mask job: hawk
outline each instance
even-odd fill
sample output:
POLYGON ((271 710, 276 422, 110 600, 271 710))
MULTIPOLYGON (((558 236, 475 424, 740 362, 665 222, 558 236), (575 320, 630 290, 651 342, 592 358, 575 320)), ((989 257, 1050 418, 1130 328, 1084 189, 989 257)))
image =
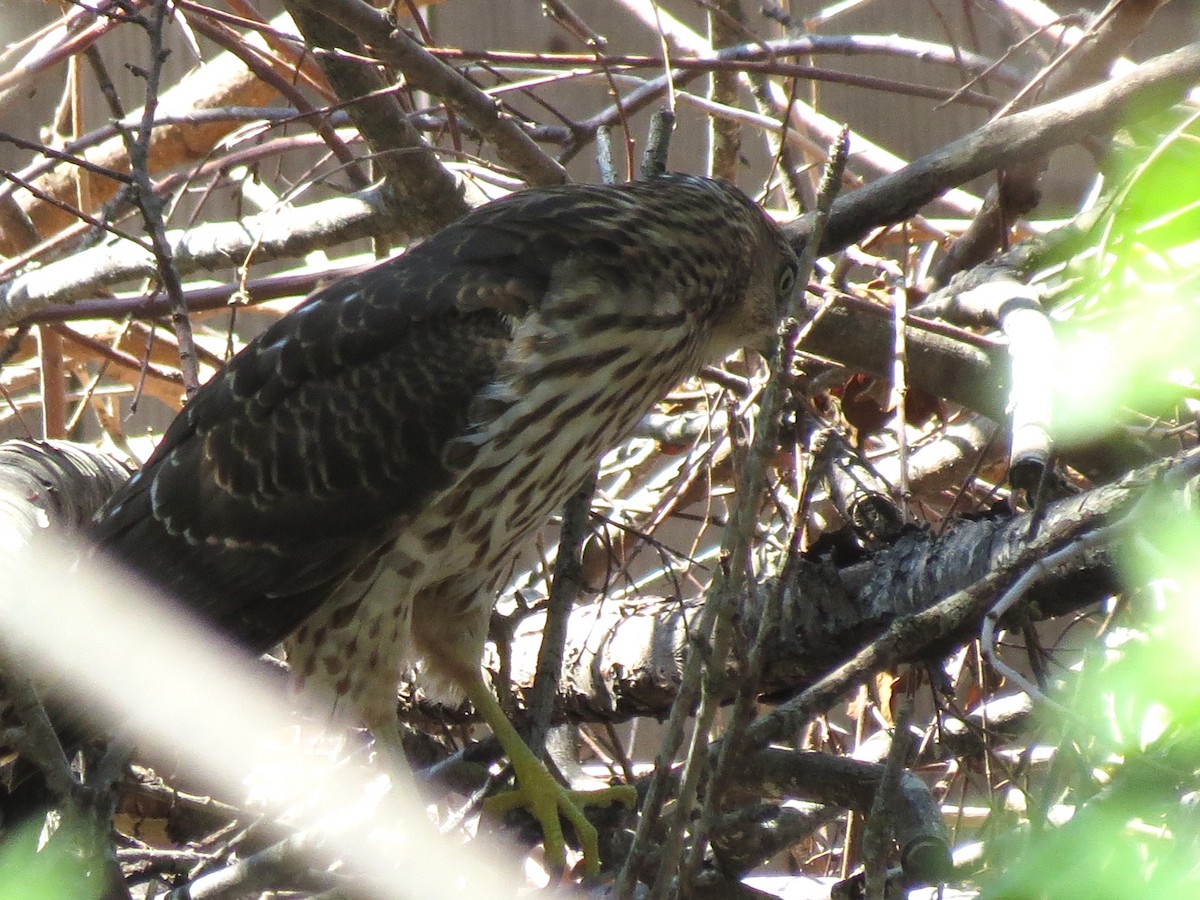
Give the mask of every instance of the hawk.
POLYGON ((526 190, 484 205, 401 255, 317 292, 257 337, 191 399, 142 469, 99 514, 93 533, 99 547, 256 654, 285 640, 291 670, 302 680, 326 689, 378 736, 396 728, 396 690, 403 667, 416 663, 436 691, 468 696, 501 740, 545 833, 548 860, 561 867, 564 855, 560 813, 578 827, 589 871, 597 867, 594 829, 518 736, 483 680, 480 661, 493 602, 513 553, 578 489, 602 453, 625 438, 648 409, 683 379, 741 347, 769 350, 797 275, 797 260, 779 228, 752 201, 728 183, 700 177, 670 175, 618 186, 563 186, 526 190))

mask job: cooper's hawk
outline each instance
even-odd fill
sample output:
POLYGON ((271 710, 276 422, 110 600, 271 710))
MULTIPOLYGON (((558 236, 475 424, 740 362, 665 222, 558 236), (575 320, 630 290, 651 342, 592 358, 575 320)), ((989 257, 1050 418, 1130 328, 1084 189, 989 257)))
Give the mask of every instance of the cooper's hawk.
MULTIPOLYGON (((567 186, 523 191, 482 207, 396 258, 321 290, 256 338, 190 400, 144 467, 108 505, 95 529, 101 547, 257 653, 285 639, 294 672, 335 692, 375 733, 396 727, 396 690, 402 666, 419 661, 424 679, 470 698, 505 744, 524 790, 535 792, 552 864, 564 858, 559 811, 585 832, 589 828, 571 799, 546 795, 551 778, 524 747, 482 680, 479 663, 494 597, 513 552, 581 485, 600 454, 626 436, 653 403, 684 378, 742 346, 767 349, 796 278, 797 260, 775 224, 738 190, 717 180, 675 175, 619 186, 567 186)), ((584 835, 589 868, 596 867, 594 831, 584 835)))

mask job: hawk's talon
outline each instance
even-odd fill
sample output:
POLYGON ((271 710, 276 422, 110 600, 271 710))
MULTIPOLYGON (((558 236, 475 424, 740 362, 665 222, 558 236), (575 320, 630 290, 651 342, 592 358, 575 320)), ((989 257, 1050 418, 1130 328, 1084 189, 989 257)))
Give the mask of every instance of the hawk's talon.
POLYGON ((583 806, 607 806, 617 801, 633 809, 636 805, 636 789, 629 784, 592 791, 572 790, 561 785, 521 738, 482 679, 474 678, 463 686, 477 711, 488 723, 512 762, 517 788, 485 800, 483 805, 485 815, 501 816, 517 808, 527 808, 542 828, 546 862, 553 870, 563 871, 566 864, 566 844, 561 822, 563 817, 573 826, 582 849, 585 875, 593 877, 600 871, 598 831, 583 813, 583 806))
POLYGON ((570 822, 580 843, 586 876, 599 874, 599 833, 583 812, 584 807, 606 807, 618 802, 631 809, 636 806, 636 790, 631 784, 593 790, 574 790, 563 787, 550 775, 549 771, 532 757, 535 767, 517 775, 518 787, 487 799, 482 805, 485 816, 500 818, 517 808, 527 809, 542 828, 546 860, 549 867, 562 872, 566 862, 566 844, 560 818, 570 822))

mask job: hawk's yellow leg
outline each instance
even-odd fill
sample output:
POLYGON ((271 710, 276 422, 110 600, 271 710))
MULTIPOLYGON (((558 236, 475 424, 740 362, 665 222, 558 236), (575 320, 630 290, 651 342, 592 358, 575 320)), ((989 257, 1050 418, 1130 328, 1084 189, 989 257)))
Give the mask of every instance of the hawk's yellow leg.
POLYGON ((485 813, 500 815, 517 808, 527 808, 542 826, 547 863, 560 872, 565 866, 565 843, 560 816, 571 823, 581 843, 586 875, 596 875, 599 871, 598 833, 582 812, 583 806, 606 806, 618 801, 632 808, 636 803, 636 791, 632 785, 624 785, 593 791, 574 791, 561 786, 523 740, 480 675, 461 683, 471 702, 493 731, 512 763, 518 785, 516 789, 491 798, 484 803, 485 813))

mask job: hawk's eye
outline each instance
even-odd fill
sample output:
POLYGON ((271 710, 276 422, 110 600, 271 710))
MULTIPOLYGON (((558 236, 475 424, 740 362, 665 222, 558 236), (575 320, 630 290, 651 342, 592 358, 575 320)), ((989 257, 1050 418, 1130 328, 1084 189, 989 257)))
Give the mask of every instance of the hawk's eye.
POLYGON ((790 297, 791 293, 795 286, 797 274, 795 263, 788 262, 783 265, 778 275, 777 284, 777 295, 782 298, 790 297))

